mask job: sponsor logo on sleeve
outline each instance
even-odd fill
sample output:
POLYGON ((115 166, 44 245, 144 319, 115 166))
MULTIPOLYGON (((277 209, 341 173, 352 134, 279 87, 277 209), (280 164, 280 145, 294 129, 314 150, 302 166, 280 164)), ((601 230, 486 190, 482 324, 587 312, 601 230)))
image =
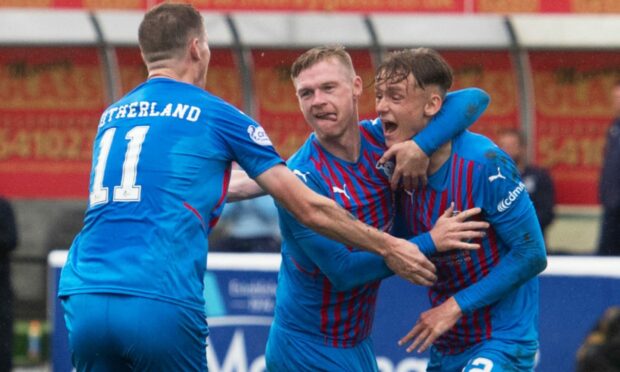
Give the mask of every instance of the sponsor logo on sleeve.
POLYGON ((509 192, 507 197, 498 203, 497 208, 498 212, 502 212, 506 211, 519 196, 522 193, 526 190, 526 185, 522 182, 520 182, 515 188, 509 192))
POLYGON ((256 143, 262 146, 272 146, 272 144, 269 138, 263 128, 259 126, 255 126, 252 125, 248 126, 247 131, 251 139, 256 143))

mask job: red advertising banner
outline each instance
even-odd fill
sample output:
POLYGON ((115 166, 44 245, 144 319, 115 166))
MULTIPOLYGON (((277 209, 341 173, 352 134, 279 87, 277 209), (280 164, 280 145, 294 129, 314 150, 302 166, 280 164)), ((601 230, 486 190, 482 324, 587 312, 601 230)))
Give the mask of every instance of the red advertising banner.
POLYGON ((606 131, 612 120, 611 99, 611 89, 614 83, 620 76, 620 54, 609 52, 532 52, 531 56, 536 106, 536 128, 535 159, 538 164, 550 169, 557 189, 557 202, 563 204, 598 204, 598 183, 606 131))
POLYGON ((85 197, 87 192, 92 143, 101 112, 105 105, 104 90, 101 66, 97 50, 93 48, 30 48, 0 48, 0 194, 15 198, 85 197))
POLYGON ((489 106, 481 118, 471 127, 472 131, 486 135, 492 139, 496 139, 496 134, 504 128, 519 128, 519 113, 517 81, 509 52, 481 51, 458 52, 454 51, 442 51, 441 54, 453 68, 455 79, 452 89, 458 89, 468 87, 477 87, 483 89, 490 95, 491 99, 489 106))
POLYGON ((620 3, 616 0, 600 0, 596 1, 590 0, 521 0, 517 1, 511 0, 473 0, 474 7, 473 11, 480 13, 576 13, 615 13, 620 12, 620 3))
MULTIPOLYGON (((482 13, 620 13, 620 3, 616 0, 509 0, 374 0, 361 1, 341 0, 312 0, 308 1, 294 0, 185 0, 202 10, 231 11, 322 11, 333 12, 337 11, 354 12, 401 12, 482 13)), ((0 0, 0 7, 76 8, 83 9, 103 9, 144 10, 165 0, 0 0)))
MULTIPOLYGON (((290 51, 256 50, 253 52, 255 75, 254 74, 255 96, 258 109, 257 119, 264 127, 279 153, 286 158, 293 154, 305 141, 311 129, 305 122, 301 113, 290 76, 290 68, 294 60, 305 50, 290 51)), ((360 118, 372 118, 376 117, 374 106, 374 89, 372 85, 374 73, 369 52, 363 51, 349 50, 358 74, 364 80, 364 91, 360 103, 360 118)))
MULTIPOLYGON (((231 51, 227 49, 221 49, 211 48, 211 58, 208 71, 206 89, 210 92, 218 96, 231 103, 237 107, 242 109, 242 89, 239 69, 236 64, 231 51)), ((115 50, 117 57, 122 88, 120 94, 124 94, 132 89, 146 80, 147 76, 147 70, 141 58, 139 48, 118 48, 115 50)))
MULTIPOLYGON (((400 0, 396 1, 374 0, 361 1, 339 0, 312 0, 308 1, 294 0, 187 0, 187 2, 202 10, 233 11, 237 10, 250 11, 362 11, 376 11, 383 12, 390 11, 441 12, 464 12, 464 0, 400 0)), ((108 9, 146 9, 165 0, 0 0, 0 7, 38 7, 61 8, 108 9)))

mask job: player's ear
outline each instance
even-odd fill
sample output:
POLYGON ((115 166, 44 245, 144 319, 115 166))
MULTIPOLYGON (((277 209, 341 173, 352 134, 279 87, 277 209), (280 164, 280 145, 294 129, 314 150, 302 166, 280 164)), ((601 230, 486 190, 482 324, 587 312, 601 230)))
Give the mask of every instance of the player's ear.
POLYGON ((359 99, 359 97, 361 97, 363 89, 363 85, 362 80, 360 76, 356 75, 354 78, 353 83, 353 93, 355 97, 359 99))
POLYGON ((431 93, 424 107, 424 112, 425 116, 431 117, 438 113, 441 108, 443 103, 443 99, 441 95, 437 92, 431 92, 431 93))
POLYGON ((192 38, 192 39, 189 46, 189 52, 192 59, 192 60, 197 61, 201 59, 200 46, 200 40, 197 38, 192 38))

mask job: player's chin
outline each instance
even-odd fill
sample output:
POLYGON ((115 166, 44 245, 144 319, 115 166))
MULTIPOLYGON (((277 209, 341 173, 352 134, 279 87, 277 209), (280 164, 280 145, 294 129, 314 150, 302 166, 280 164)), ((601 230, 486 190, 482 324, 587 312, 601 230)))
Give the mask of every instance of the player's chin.
POLYGON ((400 142, 398 136, 393 133, 384 133, 385 143, 387 147, 388 148, 400 142))

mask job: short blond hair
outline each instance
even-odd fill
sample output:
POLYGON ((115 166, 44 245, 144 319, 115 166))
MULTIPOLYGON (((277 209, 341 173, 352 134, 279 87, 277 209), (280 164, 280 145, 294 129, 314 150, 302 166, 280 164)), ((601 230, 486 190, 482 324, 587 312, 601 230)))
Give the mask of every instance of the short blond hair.
POLYGON ((291 77, 293 80, 297 78, 301 72, 311 67, 320 62, 332 58, 336 59, 351 72, 351 76, 356 76, 351 57, 343 45, 326 45, 328 46, 315 47, 305 52, 297 58, 291 67, 291 77))

